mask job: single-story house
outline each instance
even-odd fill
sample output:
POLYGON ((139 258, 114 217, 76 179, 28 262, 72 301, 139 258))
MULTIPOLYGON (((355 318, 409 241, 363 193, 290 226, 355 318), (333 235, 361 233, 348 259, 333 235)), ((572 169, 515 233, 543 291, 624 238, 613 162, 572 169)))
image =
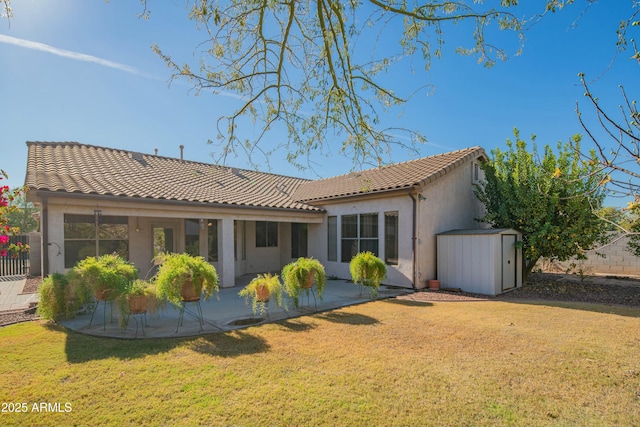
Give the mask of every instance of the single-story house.
POLYGON ((301 256, 314 257, 324 264, 328 277, 349 278, 348 261, 359 251, 371 250, 388 264, 388 276, 384 283, 410 288, 424 288, 426 280, 436 278, 436 235, 452 229, 479 228, 475 218, 482 216, 483 207, 474 194, 474 186, 481 178, 480 163, 487 159, 483 148, 474 147, 325 179, 311 180, 141 153, 133 151, 67 142, 28 142, 28 162, 25 182, 28 199, 41 209, 42 273, 64 272, 86 256, 117 252, 134 263, 145 278, 154 273, 154 256, 161 252, 186 252, 204 257, 216 267, 223 287, 233 286, 237 277, 248 274, 279 271, 285 264, 301 256))

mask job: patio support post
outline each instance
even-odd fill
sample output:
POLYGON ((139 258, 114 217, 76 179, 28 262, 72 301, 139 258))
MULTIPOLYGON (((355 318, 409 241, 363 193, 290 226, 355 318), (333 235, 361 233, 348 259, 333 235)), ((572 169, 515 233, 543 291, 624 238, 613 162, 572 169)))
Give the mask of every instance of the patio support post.
POLYGON ((221 218, 221 251, 220 263, 221 271, 219 272, 221 284, 221 287, 231 287, 235 285, 235 260, 234 253, 235 249, 234 240, 234 220, 231 218, 221 218))

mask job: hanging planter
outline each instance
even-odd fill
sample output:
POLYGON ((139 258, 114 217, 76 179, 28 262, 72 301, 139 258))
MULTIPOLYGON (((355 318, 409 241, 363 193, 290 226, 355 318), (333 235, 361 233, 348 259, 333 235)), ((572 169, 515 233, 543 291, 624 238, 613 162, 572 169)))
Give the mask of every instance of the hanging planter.
POLYGON ((368 252, 361 252, 355 255, 350 262, 349 267, 353 283, 362 285, 369 290, 371 298, 376 298, 378 294, 378 289, 382 281, 386 276, 387 271, 386 266, 382 260, 371 252, 367 251, 368 252))
POLYGON ((202 257, 195 257, 184 253, 178 254, 161 254, 157 259, 161 264, 155 277, 155 281, 158 298, 167 300, 178 307, 183 307, 183 303, 197 301, 201 298, 206 300, 219 290, 219 281, 216 269, 202 257))
POLYGON ((274 275, 270 274, 259 275, 255 278, 239 292, 239 295, 246 298, 247 302, 251 301, 252 309, 254 315, 258 313, 262 314, 267 312, 269 300, 272 296, 276 299, 276 302, 279 307, 284 307, 283 294, 283 286, 278 275, 274 275))

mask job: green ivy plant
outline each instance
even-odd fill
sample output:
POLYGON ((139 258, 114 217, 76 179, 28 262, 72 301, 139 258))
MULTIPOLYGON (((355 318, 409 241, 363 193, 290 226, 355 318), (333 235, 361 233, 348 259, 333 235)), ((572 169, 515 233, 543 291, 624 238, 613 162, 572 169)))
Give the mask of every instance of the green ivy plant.
POLYGON ((324 266, 317 260, 313 258, 308 258, 300 257, 295 261, 290 263, 283 267, 281 275, 284 285, 286 293, 291 297, 294 303, 295 307, 299 307, 299 296, 302 290, 308 287, 310 281, 312 286, 314 282, 319 296, 321 300, 326 282, 326 276, 324 266))
POLYGON ((378 289, 382 280, 386 277, 387 269, 385 263, 371 252, 360 252, 353 257, 349 265, 352 280, 355 284, 359 284, 366 287, 370 291, 372 298, 376 298, 378 294, 378 289))
POLYGON ((88 257, 78 262, 74 268, 75 271, 80 277, 97 295, 102 294, 108 299, 113 301, 125 292, 130 283, 138 278, 138 271, 133 264, 116 254, 108 254, 98 257, 88 257))
POLYGON ((146 301, 146 307, 147 313, 152 314, 158 311, 164 305, 163 301, 158 299, 155 284, 146 280, 138 279, 136 281, 130 282, 126 289, 122 292, 117 301, 120 314, 120 323, 123 330, 126 329, 131 308, 130 306, 131 300, 137 297, 144 297, 146 301))
POLYGON ((161 265, 154 279, 156 285, 157 297, 161 299, 165 299, 176 306, 181 307, 183 302, 182 293, 182 286, 186 283, 191 281, 195 287, 196 294, 202 296, 206 299, 210 298, 214 292, 219 291, 219 279, 216 269, 201 256, 194 256, 184 253, 159 254, 157 260, 161 265))
POLYGON ((239 296, 244 297, 248 302, 251 301, 252 309, 254 315, 258 313, 263 314, 266 312, 270 298, 275 298, 276 302, 279 307, 284 307, 284 301, 283 294, 284 288, 278 275, 269 274, 259 275, 255 278, 239 292, 239 296), (261 298, 259 290, 262 288, 267 290, 269 296, 266 300, 261 298))

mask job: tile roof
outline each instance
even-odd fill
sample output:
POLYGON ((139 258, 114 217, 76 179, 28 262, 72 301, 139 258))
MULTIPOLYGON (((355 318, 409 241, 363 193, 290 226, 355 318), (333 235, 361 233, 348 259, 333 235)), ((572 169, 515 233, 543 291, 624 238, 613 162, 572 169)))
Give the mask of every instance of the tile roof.
POLYGON ((143 199, 164 200, 252 207, 289 209, 322 212, 322 208, 311 205, 324 200, 395 190, 409 189, 415 186, 424 185, 441 176, 465 162, 485 155, 483 148, 475 147, 377 168, 314 181, 304 179, 141 153, 118 149, 81 144, 74 142, 27 142, 28 150, 27 172, 25 183, 29 189, 65 193, 89 194, 143 199))
POLYGON ((70 142, 27 142, 28 150, 27 172, 25 183, 30 189, 47 191, 115 196, 144 199, 167 200, 268 208, 280 208, 321 212, 322 209, 294 200, 291 196, 300 185, 308 181, 303 179, 171 158, 70 142))
POLYGON ((477 157, 487 157, 482 147, 472 147, 465 149, 436 155, 396 164, 347 174, 335 177, 313 181, 309 181, 299 186, 293 196, 294 200, 307 203, 313 203, 318 201, 386 191, 409 189, 415 186, 425 185, 464 163, 477 157))

